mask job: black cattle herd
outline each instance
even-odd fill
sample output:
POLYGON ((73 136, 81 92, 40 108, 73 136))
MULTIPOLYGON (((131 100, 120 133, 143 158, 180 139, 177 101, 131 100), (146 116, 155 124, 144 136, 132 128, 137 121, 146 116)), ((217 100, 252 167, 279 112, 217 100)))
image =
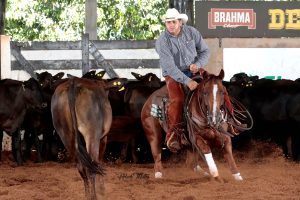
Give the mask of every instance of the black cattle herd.
MULTIPOLYGON (((0 80, 0 138, 2 143, 3 131, 12 137, 12 150, 13 156, 18 165, 22 165, 24 161, 31 158, 32 151, 36 152, 36 161, 40 162, 49 160, 63 162, 71 158, 60 137, 53 126, 51 108, 51 99, 55 91, 61 84, 65 84, 70 78, 63 78, 64 72, 53 75, 47 72, 37 73, 37 80, 31 78, 25 82, 8 79, 0 80), (21 130, 24 135, 21 140, 21 130)), ((232 77, 229 82, 224 82, 230 96, 243 104, 250 112, 254 121, 254 126, 250 131, 246 131, 233 139, 233 148, 237 147, 253 140, 265 140, 274 142, 281 146, 284 156, 295 161, 300 161, 300 80, 278 80, 260 79, 256 76, 249 77, 244 73, 238 73, 232 77)), ((121 87, 112 87, 107 90, 112 113, 111 127, 107 136, 107 143, 103 161, 132 162, 139 163, 152 162, 151 150, 143 132, 140 115, 143 106, 147 98, 156 90, 165 84, 153 73, 142 75, 131 73, 137 80, 127 80, 117 83, 121 87)), ((105 72, 90 71, 81 78, 96 81, 104 81, 103 76, 105 72)), ((2 145, 0 147, 2 153, 2 145)))

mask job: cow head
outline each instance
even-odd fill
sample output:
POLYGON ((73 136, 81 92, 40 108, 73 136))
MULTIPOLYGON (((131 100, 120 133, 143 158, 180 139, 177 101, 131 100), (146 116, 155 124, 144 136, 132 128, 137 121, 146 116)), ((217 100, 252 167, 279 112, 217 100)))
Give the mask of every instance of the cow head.
POLYGON ((24 97, 26 102, 29 107, 38 108, 44 108, 48 105, 47 104, 44 100, 44 97, 41 88, 39 84, 34 78, 30 78, 29 80, 23 82, 22 88, 23 86, 23 91, 24 97))
POLYGON ((43 89, 46 88, 52 88, 53 85, 55 81, 62 79, 63 75, 64 77, 64 72, 60 72, 53 76, 48 72, 47 71, 40 73, 36 73, 37 78, 39 83, 43 89))
POLYGON ((245 73, 241 72, 241 73, 234 74, 232 78, 231 77, 230 82, 241 86, 244 87, 251 87, 256 80, 258 80, 258 76, 249 76, 245 73))
POLYGON ((83 75, 82 78, 94 79, 98 80, 102 80, 104 75, 106 72, 107 71, 101 71, 97 73, 95 72, 97 71, 94 70, 90 71, 83 75))
POLYGON ((145 75, 141 75, 134 72, 131 72, 132 75, 139 81, 144 85, 148 87, 153 87, 157 88, 160 87, 161 83, 161 81, 156 75, 152 73, 148 73, 145 75))
POLYGON ((126 78, 118 78, 110 80, 106 83, 106 85, 105 89, 109 90, 110 89, 115 88, 120 91, 125 89, 124 88, 124 87, 128 81, 126 78))

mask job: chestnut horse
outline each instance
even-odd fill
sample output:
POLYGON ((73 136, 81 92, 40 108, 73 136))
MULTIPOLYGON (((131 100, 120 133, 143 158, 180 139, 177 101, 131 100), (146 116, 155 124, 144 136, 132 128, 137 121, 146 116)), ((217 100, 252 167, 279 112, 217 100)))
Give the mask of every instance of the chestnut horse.
MULTIPOLYGON (((222 80, 224 76, 224 72, 222 69, 218 76, 203 72, 203 79, 191 95, 186 104, 184 116, 186 120, 188 134, 188 138, 195 153, 200 154, 207 164, 211 176, 219 179, 219 174, 211 152, 211 147, 218 147, 222 149, 224 156, 228 163, 232 174, 235 180, 243 180, 236 165, 232 152, 231 134, 227 132, 227 130, 229 123, 229 117, 224 106, 224 94, 226 94, 226 88, 222 85, 222 80)), ((142 110, 141 119, 146 136, 150 144, 154 162, 155 178, 162 178, 162 164, 161 160, 162 146, 162 129, 167 130, 166 120, 162 120, 154 117, 150 114, 153 104, 163 108, 163 104, 167 104, 166 101, 161 101, 168 97, 166 87, 164 87, 155 91, 147 100, 142 110)))

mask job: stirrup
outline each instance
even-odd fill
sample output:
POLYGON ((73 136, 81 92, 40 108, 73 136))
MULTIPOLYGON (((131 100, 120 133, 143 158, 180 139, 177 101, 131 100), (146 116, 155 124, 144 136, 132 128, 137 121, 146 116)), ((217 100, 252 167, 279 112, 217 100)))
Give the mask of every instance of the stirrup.
POLYGON ((168 140, 166 140, 166 144, 170 151, 175 153, 179 150, 181 149, 179 142, 177 141, 176 134, 175 132, 171 132, 171 134, 169 138, 165 138, 168 140))
POLYGON ((180 135, 180 141, 181 145, 186 146, 188 146, 190 143, 183 131, 182 131, 180 135))

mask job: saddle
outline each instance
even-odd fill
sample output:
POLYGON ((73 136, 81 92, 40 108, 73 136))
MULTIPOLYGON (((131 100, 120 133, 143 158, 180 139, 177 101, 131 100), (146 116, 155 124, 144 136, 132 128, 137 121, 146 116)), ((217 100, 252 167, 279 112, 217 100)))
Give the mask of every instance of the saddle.
MULTIPOLYGON (((167 95, 165 96, 160 96, 158 102, 160 102, 161 103, 151 105, 151 108, 150 115, 158 119, 161 125, 165 132, 169 131, 168 130, 168 112, 169 99, 167 95)), ((187 118, 186 120, 188 104, 193 92, 191 91, 186 87, 184 87, 185 97, 184 101, 182 118, 183 120, 181 124, 173 131, 175 131, 177 136, 180 137, 180 141, 182 141, 182 145, 189 145, 187 127, 187 118)))

